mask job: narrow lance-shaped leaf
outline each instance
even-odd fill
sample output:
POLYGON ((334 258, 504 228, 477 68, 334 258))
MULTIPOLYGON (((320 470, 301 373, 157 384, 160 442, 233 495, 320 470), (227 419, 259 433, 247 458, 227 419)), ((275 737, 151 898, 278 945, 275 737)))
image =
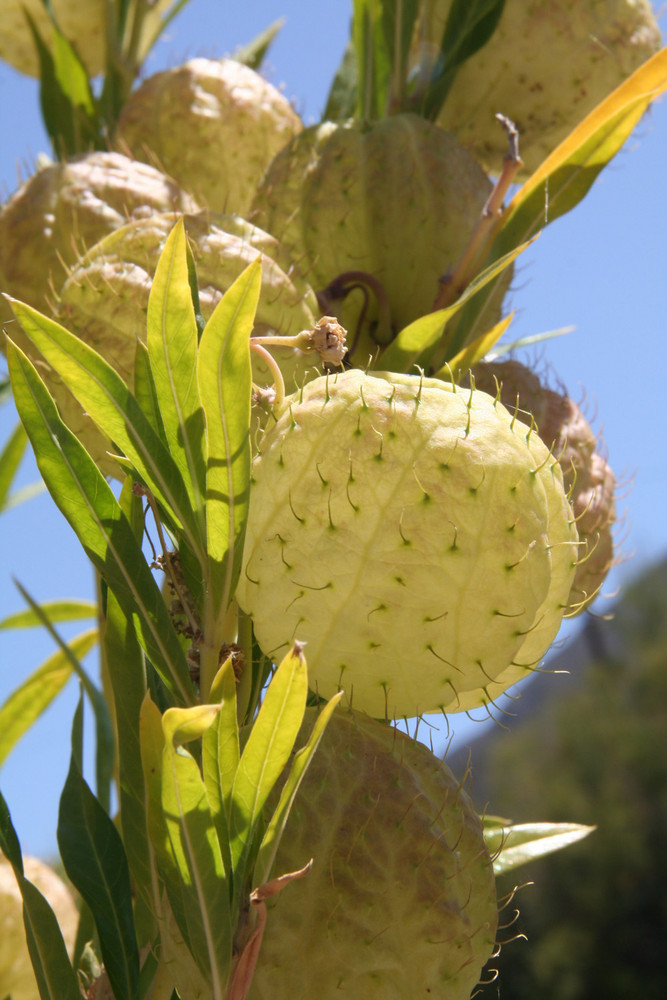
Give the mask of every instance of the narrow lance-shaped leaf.
POLYGON ((94 99, 86 69, 72 45, 60 31, 53 17, 50 28, 51 48, 47 46, 42 39, 30 14, 26 11, 25 15, 32 33, 40 64, 40 101, 43 119, 55 153, 61 159, 101 145, 94 99))
POLYGON ((114 369, 94 350, 59 324, 27 305, 6 296, 25 333, 62 379, 79 402, 104 433, 123 451, 176 528, 184 531, 191 546, 205 565, 204 545, 199 526, 192 510, 182 478, 172 457, 127 386, 114 369))
POLYGON ((488 848, 494 858, 493 862, 494 872, 497 875, 513 870, 522 865, 573 844, 587 836, 594 831, 596 827, 564 823, 541 823, 506 825, 487 818, 484 829, 484 837, 488 848))
MULTIPOLYGON (((41 602, 39 607, 52 623, 77 621, 97 618, 97 606, 95 602, 77 599, 41 602)), ((25 610, 7 616, 0 621, 0 629, 42 627, 43 623, 41 616, 32 610, 25 610)))
POLYGON ((205 474, 204 443, 204 423, 197 382, 197 328, 189 280, 184 223, 180 220, 169 235, 159 259, 149 297, 147 327, 147 344, 157 400, 170 451, 182 476, 195 517, 202 522, 200 532, 203 536, 205 474))
POLYGON ((210 701, 220 707, 217 717, 203 736, 202 749, 202 768, 212 817, 217 829, 223 860, 227 869, 231 871, 232 865, 229 843, 229 827, 230 807, 233 785, 240 757, 237 717, 236 678, 234 672, 232 658, 228 657, 213 682, 209 696, 210 701))
MULTIPOLYGON (((229 288, 209 319, 200 342, 197 369, 200 395, 206 418, 207 456, 206 491, 206 519, 210 585, 209 596, 217 629, 231 599, 239 575, 249 498, 251 453, 250 448, 251 369, 249 339, 253 326, 261 285, 261 261, 258 257, 229 288)), ((217 648, 222 640, 222 635, 206 636, 217 648)))
POLYGON ((159 408, 155 386, 146 345, 139 341, 136 346, 134 372, 134 395, 142 411, 166 448, 168 448, 167 438, 159 408))
POLYGON ((382 22, 383 0, 353 0, 353 20, 352 35, 356 58, 357 72, 357 117, 366 120, 383 117, 385 113, 391 75, 391 54, 382 22))
POLYGON ((502 16, 505 0, 453 0, 449 10, 446 24, 435 63, 430 66, 430 78, 426 87, 415 96, 421 114, 430 120, 436 119, 446 100, 461 66, 491 38, 502 16))
POLYGON ((185 709, 170 709, 163 715, 162 724, 165 739, 163 753, 161 802, 168 835, 183 883, 183 898, 189 919, 190 947, 201 970, 210 977, 214 997, 222 997, 230 971, 232 955, 232 927, 228 881, 213 820, 208 803, 205 785, 198 766, 193 757, 182 748, 182 744, 202 735, 217 713, 218 706, 203 705, 185 709), (192 918, 196 921, 198 916, 200 928, 199 934, 192 934, 192 918))
MULTIPOLYGON (((0 709, 0 766, 22 737, 54 700, 72 676, 73 667, 70 659, 63 650, 59 650, 52 655, 17 688, 10 694, 0 709)), ((82 659, 98 641, 98 629, 92 629, 70 640, 68 644, 75 658, 82 659)))
MULTIPOLYGON (((194 941, 202 935, 201 921, 196 903, 194 907, 189 905, 188 894, 176 853, 171 841, 162 804, 162 789, 165 739, 160 712, 147 691, 143 701, 140 714, 140 737, 141 759, 146 795, 146 823, 157 866, 165 886, 174 917, 188 947, 192 951, 195 946, 194 941)), ((159 900, 156 900, 156 913, 159 907, 159 900)))
POLYGON ((283 27, 285 22, 285 18, 279 18, 270 25, 248 43, 234 50, 232 58, 258 71, 267 54, 268 50, 283 27))
POLYGON ((82 775, 82 737, 83 703, 81 698, 74 716, 72 732, 72 752, 69 771, 60 800, 57 836, 60 854, 68 876, 90 908, 95 920, 106 971, 117 1000, 133 1000, 138 997, 139 955, 133 919, 132 894, 128 864, 121 839, 112 821, 90 790, 82 775))
POLYGON ((419 7, 418 0, 381 0, 381 20, 389 66, 388 92, 386 96, 385 113, 403 110, 408 72, 408 59, 414 32, 415 22, 419 7))
POLYGON ((357 104, 357 75, 356 54, 352 39, 347 45, 342 58, 331 85, 322 119, 324 121, 336 121, 353 117, 357 104))
POLYGON ((46 388, 31 363, 19 349, 8 342, 8 359, 16 404, 31 441, 41 473, 54 500, 74 530, 90 559, 116 595, 128 618, 132 621, 144 649, 170 691, 182 702, 187 703, 193 697, 187 664, 159 590, 138 544, 109 486, 84 448, 62 422, 46 388))
POLYGON ((420 317, 401 330, 397 336, 380 355, 378 368, 394 371, 410 371, 416 363, 425 364, 425 360, 429 361, 432 367, 439 367, 462 348, 459 342, 460 337, 450 338, 447 326, 468 301, 490 283, 512 263, 514 259, 528 247, 529 243, 517 248, 487 268, 473 280, 458 299, 452 305, 420 317))
POLYGON ((304 716, 308 686, 306 662, 300 645, 296 644, 278 667, 267 689, 257 717, 253 724, 242 754, 233 786, 230 823, 232 857, 240 881, 244 874, 239 862, 250 846, 266 800, 287 762, 294 746, 304 716))
POLYGON ((488 354, 508 329, 514 317, 514 312, 504 318, 449 360, 447 368, 442 369, 435 373, 434 377, 445 379, 449 377, 449 373, 460 371, 466 372, 488 354))
MULTIPOLYGON (((295 754, 289 774, 283 788, 277 805, 269 822, 260 846, 254 872, 253 885, 262 885, 270 878, 275 858, 289 815, 293 803, 303 778, 320 742, 330 718, 338 704, 345 694, 341 691, 334 696, 319 713, 306 745, 295 754)), ((279 875, 283 873, 273 873, 279 875)))
POLYGON ((140 753, 139 724, 140 709, 146 689, 146 681, 142 652, 133 629, 112 592, 108 593, 102 634, 103 667, 112 690, 116 726, 119 779, 120 819, 128 862, 136 888, 148 906, 153 906, 153 887, 152 868, 146 820, 145 792, 140 753))
POLYGON ((6 505, 10 489, 17 472, 25 451, 28 438, 22 425, 19 421, 0 453, 0 512, 6 505))
POLYGON ((5 801, 0 793, 0 848, 12 866, 23 900, 23 916, 27 942, 41 1000, 82 1000, 76 975, 72 967, 57 919, 48 902, 39 891, 24 875, 20 845, 5 801))

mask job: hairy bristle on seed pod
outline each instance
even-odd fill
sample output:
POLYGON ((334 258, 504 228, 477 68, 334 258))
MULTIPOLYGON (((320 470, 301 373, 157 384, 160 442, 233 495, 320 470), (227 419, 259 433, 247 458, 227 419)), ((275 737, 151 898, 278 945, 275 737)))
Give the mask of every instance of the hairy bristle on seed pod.
MULTIPOLYGON (((407 1000, 428 995, 441 1000, 468 1000, 495 945, 497 908, 493 866, 483 838, 481 823, 468 796, 444 762, 403 733, 363 715, 336 710, 306 774, 287 823, 274 866, 275 875, 301 868, 313 857, 313 866, 306 876, 284 890, 270 910, 249 1000, 353 1000, 407 1000)), ((299 746, 311 731, 317 712, 308 709, 299 746)))
POLYGON ((577 533, 558 463, 541 440, 489 394, 419 377, 351 371, 315 380, 286 400, 274 425, 262 436, 254 466, 244 563, 237 597, 242 608, 252 616, 258 641, 267 657, 279 656, 296 639, 307 641, 311 685, 325 697, 343 688, 350 704, 378 718, 467 710, 492 702, 507 686, 536 668, 557 632, 567 606, 577 559, 577 533))
POLYGON ((516 407, 517 418, 527 424, 534 420, 540 437, 550 449, 562 468, 564 482, 576 521, 580 544, 576 570, 569 598, 570 614, 576 615, 588 608, 600 591, 608 572, 614 563, 613 529, 616 522, 615 476, 601 451, 600 443, 577 403, 564 390, 546 388, 532 371, 517 360, 479 363, 474 370, 475 385, 490 393, 497 392, 501 401, 509 408, 516 407))

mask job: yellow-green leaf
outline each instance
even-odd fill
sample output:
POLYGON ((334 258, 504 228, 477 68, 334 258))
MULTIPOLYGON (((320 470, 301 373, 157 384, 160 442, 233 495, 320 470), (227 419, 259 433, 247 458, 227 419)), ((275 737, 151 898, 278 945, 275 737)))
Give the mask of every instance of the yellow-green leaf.
POLYGON ((490 819, 485 822, 484 837, 488 848, 494 858, 493 865, 495 874, 499 875, 539 858, 571 845, 584 838, 594 831, 595 827, 569 823, 536 823, 508 825, 490 819))

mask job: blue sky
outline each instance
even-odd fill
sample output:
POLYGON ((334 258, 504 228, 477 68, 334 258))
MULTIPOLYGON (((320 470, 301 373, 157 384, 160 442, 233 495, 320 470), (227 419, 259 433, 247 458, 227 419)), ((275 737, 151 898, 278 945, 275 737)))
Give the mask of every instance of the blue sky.
MULTIPOLYGON (((667 423, 667 199, 665 195, 665 165, 667 161, 667 102, 655 104, 617 158, 604 171, 583 203, 572 213, 549 227, 520 261, 510 299, 517 315, 511 328, 512 340, 573 324, 577 330, 528 352, 578 399, 604 437, 609 459, 622 485, 619 507, 624 518, 621 554, 626 560, 612 573, 604 592, 613 594, 632 575, 667 551, 667 449, 663 440, 667 423)), ((192 0, 148 59, 147 73, 198 55, 218 57, 251 39, 281 14, 287 21, 270 54, 266 74, 292 98, 307 124, 319 120, 329 84, 345 44, 350 7, 348 0, 306 4, 299 0, 265 0, 233 5, 214 0, 192 0)), ((21 599, 10 578, 16 576, 35 598, 92 597, 93 575, 72 533, 46 495, 0 516, 0 617, 21 608, 21 599)), ((78 692, 72 683, 59 700, 21 744, 2 769, 0 785, 8 801, 25 851, 44 855, 54 850, 57 803, 68 765, 69 727, 78 692)), ((36 83, 1 65, 0 70, 0 193, 5 197, 16 187, 17 165, 27 165, 48 146, 39 119, 36 83)), ((49 640, 37 633, 0 633, 0 701, 53 650, 49 640)), ((453 717, 455 740, 466 741, 478 729, 464 717, 453 717)), ((0 411, 0 441, 5 439, 15 419, 9 406, 0 411)), ((22 483, 36 476, 29 461, 22 472, 22 483)), ((612 606, 609 598, 601 599, 595 610, 603 614, 612 606)), ((667 34, 667 15, 661 16, 661 28, 667 34)), ((444 745, 444 735, 435 734, 436 745, 444 745)))

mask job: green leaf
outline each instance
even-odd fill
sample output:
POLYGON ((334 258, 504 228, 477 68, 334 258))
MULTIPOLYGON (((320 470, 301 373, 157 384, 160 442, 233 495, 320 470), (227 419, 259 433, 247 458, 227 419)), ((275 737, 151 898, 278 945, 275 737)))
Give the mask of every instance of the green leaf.
POLYGON ((394 113, 403 109, 408 71, 408 61, 419 5, 417 0, 382 0, 382 28, 390 69, 387 94, 385 100, 385 113, 394 113))
POLYGON ((141 759, 146 797, 146 823, 157 866, 166 888, 172 910, 178 926, 190 951, 195 947, 194 939, 201 933, 201 923, 196 905, 191 915, 188 904, 186 887, 182 877, 175 849, 171 841, 162 804, 162 790, 165 741, 160 711, 147 692, 143 700, 140 713, 140 739, 141 759))
POLYGON ((357 70, 355 49, 351 39, 347 45, 342 58, 331 85, 326 104, 322 117, 322 121, 338 121, 353 117, 357 106, 357 70))
MULTIPOLYGON (((128 862, 136 888, 149 909, 156 909, 153 894, 153 867, 147 827, 144 779, 141 764, 139 728, 140 711, 147 685, 144 659, 133 628, 113 593, 108 592, 101 636, 102 668, 112 691, 116 725, 120 808, 119 815, 128 862)), ((140 941, 154 935, 155 928, 151 927, 145 935, 141 933, 141 928, 136 926, 140 941)), ((121 497, 121 504, 130 499, 128 490, 121 497)))
POLYGON ((484 837, 488 848, 493 857, 494 874, 499 875, 517 868, 522 865, 571 845, 589 835, 596 828, 579 824, 557 823, 540 823, 508 825, 488 817, 484 825, 484 837))
MULTIPOLYGON (((240 570, 249 498, 251 453, 250 442, 251 387, 252 383, 249 342, 261 287, 261 260, 259 256, 227 290, 205 327, 200 343, 197 370, 200 395, 206 418, 207 452, 206 493, 206 530, 210 585, 208 598, 215 621, 204 626, 208 638, 217 649, 222 641, 222 620, 233 594, 240 570)), ((206 698, 209 681, 202 680, 202 694, 206 698)))
POLYGON ((194 759, 179 743, 184 738, 191 739, 206 726, 218 711, 218 706, 199 706, 186 710, 168 710, 161 719, 165 739, 162 755, 161 803, 167 832, 183 886, 183 899, 190 938, 189 945, 200 968, 210 979, 214 996, 223 996, 229 973, 232 955, 232 927, 227 876, 201 773, 194 759))
MULTIPOLYGON (((583 198, 602 169, 619 151, 651 102, 667 89, 667 49, 663 49, 636 70, 631 76, 596 107, 545 160, 519 190, 490 229, 480 257, 488 263, 500 260, 515 247, 522 245, 550 223, 576 206, 583 198)), ((486 286, 474 300, 468 302, 456 321, 457 330, 452 350, 456 353, 484 332, 486 305, 497 290, 498 278, 486 286)))
POLYGON ((419 107, 408 107, 409 110, 419 110, 423 117, 435 120, 445 102, 460 67, 474 54, 487 43, 495 31, 503 12, 505 0, 453 0, 450 7, 437 59, 431 70, 428 86, 420 91, 418 98, 419 107))
POLYGON ((278 804, 269 822, 260 846, 254 872, 253 885, 261 885, 269 880, 277 851, 295 798, 302 780, 317 748, 331 716, 345 693, 341 691, 326 704, 318 715, 306 745, 295 754, 288 777, 282 789, 278 804))
POLYGON ((233 786, 230 817, 231 849, 235 868, 243 875, 240 860, 249 849, 266 800, 288 761, 303 720, 308 690, 307 667, 300 645, 296 644, 277 669, 266 691, 265 696, 242 753, 233 786))
POLYGON ((209 696, 210 701, 220 706, 217 717, 203 736, 202 749, 202 768, 212 817, 218 833, 218 838, 226 868, 231 871, 232 865, 230 850, 229 822, 233 784, 240 757, 237 715, 236 682, 232 659, 228 657, 213 682, 209 696))
POLYGON ((285 18, 279 18, 247 44, 234 50, 232 54, 232 58, 258 71, 270 47, 285 23, 285 18))
POLYGON ((98 121, 94 99, 86 69, 71 43, 59 30, 53 16, 51 32, 52 48, 48 48, 43 41, 30 15, 26 10, 25 15, 32 33, 40 62, 40 101, 44 123, 57 158, 63 159, 90 149, 101 148, 98 121))
POLYGON ((200 401, 197 380, 197 328, 189 280, 184 222, 180 220, 169 235, 159 259, 149 297, 147 325, 147 344, 156 397, 170 451, 182 477, 195 518, 201 523, 199 532, 203 537, 205 479, 206 467, 203 451, 204 441, 204 416, 200 401))
POLYGON ((449 378, 452 372, 466 371, 487 355, 490 350, 494 347, 509 327, 515 314, 511 313, 471 343, 449 360, 447 368, 442 369, 435 373, 434 377, 443 379, 449 378))
POLYGON ((0 793, 0 848, 12 866, 23 898, 23 916, 27 942, 41 1000, 82 1000, 76 975, 72 967, 57 919, 48 902, 35 886, 24 875, 20 845, 12 823, 8 807, 0 793))
POLYGON ((88 787, 81 773, 81 755, 83 703, 81 698, 74 717, 72 736, 72 753, 70 767, 60 801, 57 835, 60 854, 68 876, 90 908, 97 926, 102 956, 116 1000, 132 1000, 138 996, 139 956, 133 918, 131 884, 127 860, 121 839, 112 821, 88 787))
POLYGON ((147 348, 143 342, 138 341, 136 347, 134 374, 134 395, 142 411, 166 448, 169 446, 160 411, 147 348))
POLYGON ((201 526, 192 510, 183 480, 173 459, 127 386, 116 372, 97 352, 57 323, 31 307, 6 296, 25 333, 61 378, 86 411, 108 437, 123 451, 174 525, 183 530, 188 542, 204 563, 205 555, 201 526))
POLYGON ((385 115, 391 77, 391 54, 388 50, 382 23, 384 0, 354 0, 352 33, 357 69, 357 117, 366 120, 378 119, 385 115))
POLYGON ((23 875, 23 865, 20 844, 11 820, 9 809, 5 800, 0 792, 0 848, 15 871, 23 875))
MULTIPOLYGON (((63 650, 59 650, 51 656, 18 687, 8 697, 0 709, 0 766, 22 737, 57 696, 71 677, 73 669, 71 661, 63 650)), ((98 639, 97 629, 93 629, 73 638, 68 645, 74 656, 80 659, 84 657, 96 643, 98 639)))
POLYGON ((433 367, 439 367, 450 357, 454 357, 462 347, 460 334, 456 339, 448 337, 447 324, 471 298, 490 283, 512 263, 530 244, 528 243, 515 249, 480 273, 468 286, 458 299, 452 305, 428 314, 414 321, 398 333, 396 337, 380 355, 378 366, 388 371, 408 372, 417 364, 429 359, 433 367))
POLYGON ((163 714, 163 726, 165 734, 175 749, 189 742, 201 738, 214 722, 219 712, 219 706, 211 704, 202 704, 185 708, 170 708, 163 714))
MULTIPOLYGON (((52 623, 93 619, 97 617, 98 608, 96 602, 74 599, 69 600, 59 600, 48 602, 42 602, 39 607, 52 623)), ((31 609, 25 611, 15 613, 0 620, 0 629, 40 627, 44 625, 42 616, 31 609)))
POLYGON ((0 512, 6 507, 10 489, 17 472, 25 451, 28 439, 20 421, 14 429, 5 445, 0 453, 0 512))
MULTIPOLYGON (((417 0, 354 0, 353 7, 352 39, 354 55, 345 59, 335 83, 338 88, 345 83, 345 73, 356 65, 357 117, 367 120, 377 119, 400 110, 403 102, 407 76, 407 63, 418 7, 417 0)), ((348 86, 353 82, 351 75, 348 86)))
POLYGON ((76 533, 88 556, 114 593, 134 626, 141 644, 169 690, 183 703, 191 702, 193 695, 187 664, 164 602, 131 528, 109 486, 83 447, 60 419, 54 404, 31 363, 20 350, 8 341, 8 358, 16 404, 31 441, 40 470, 54 500, 76 533))

